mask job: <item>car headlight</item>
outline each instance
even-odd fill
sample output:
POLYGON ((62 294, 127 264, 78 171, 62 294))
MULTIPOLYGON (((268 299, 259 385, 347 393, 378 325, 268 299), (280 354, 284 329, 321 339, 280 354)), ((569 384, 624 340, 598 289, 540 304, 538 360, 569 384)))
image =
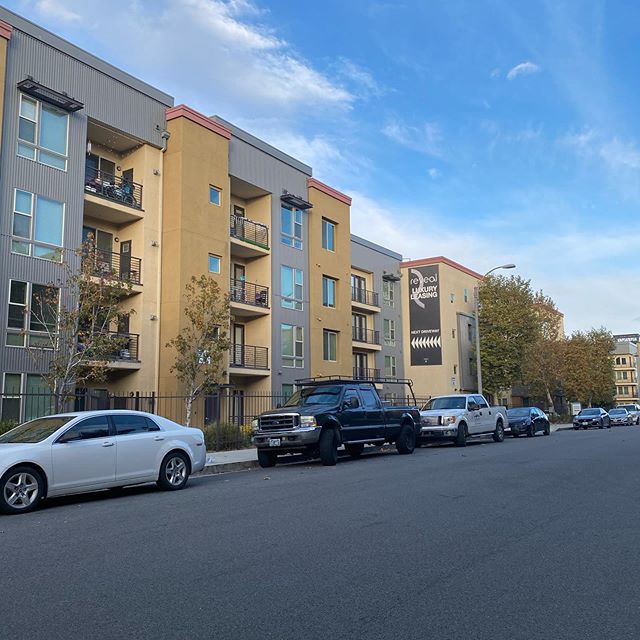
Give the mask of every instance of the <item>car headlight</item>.
POLYGON ((318 425, 314 416, 301 416, 300 419, 300 426, 305 427, 314 427, 318 425))
POLYGON ((456 422, 456 416, 443 416, 442 421, 443 425, 445 425, 452 424, 456 422))
POLYGON ((258 430, 259 426, 259 422, 257 418, 251 421, 251 426, 253 430, 258 430))

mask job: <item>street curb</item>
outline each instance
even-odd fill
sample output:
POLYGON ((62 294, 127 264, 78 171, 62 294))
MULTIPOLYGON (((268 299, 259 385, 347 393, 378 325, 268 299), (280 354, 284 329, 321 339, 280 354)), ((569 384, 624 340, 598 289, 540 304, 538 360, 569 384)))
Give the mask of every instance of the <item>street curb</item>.
POLYGON ((235 462, 206 465, 203 470, 192 475, 192 478, 211 475, 215 475, 223 473, 242 471, 257 468, 259 467, 258 460, 250 460, 235 462))
POLYGON ((573 425, 569 424, 570 425, 563 425, 559 426, 554 430, 557 431, 571 430, 573 429, 573 425))

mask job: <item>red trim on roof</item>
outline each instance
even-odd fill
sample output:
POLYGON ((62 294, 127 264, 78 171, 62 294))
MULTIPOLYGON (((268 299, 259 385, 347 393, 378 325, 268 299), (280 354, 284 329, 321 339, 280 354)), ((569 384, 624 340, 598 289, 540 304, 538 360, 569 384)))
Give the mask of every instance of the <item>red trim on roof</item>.
POLYGON ((0 21, 0 36, 6 38, 4 39, 10 40, 12 34, 13 28, 11 25, 1 20, 0 21))
POLYGON ((482 275, 458 263, 443 256, 437 256, 435 257, 425 258, 416 260, 401 262, 401 268, 406 268, 437 264, 445 264, 451 267, 479 279, 483 279, 482 275))
POLYGON ((166 110, 166 118, 168 122, 179 117, 184 117, 191 121, 204 127, 218 134, 227 139, 231 139, 232 134, 229 129, 187 106, 182 104, 166 110))
POLYGON ((320 191, 350 206, 352 202, 352 198, 310 176, 307 180, 307 188, 315 188, 320 191))

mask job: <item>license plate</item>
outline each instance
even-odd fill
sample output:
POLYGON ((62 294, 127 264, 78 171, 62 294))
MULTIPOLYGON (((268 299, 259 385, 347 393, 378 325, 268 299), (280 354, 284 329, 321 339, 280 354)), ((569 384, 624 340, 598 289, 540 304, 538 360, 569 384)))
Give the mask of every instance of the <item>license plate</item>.
POLYGON ((272 447, 279 447, 281 444, 281 439, 279 438, 270 438, 269 441, 269 446, 272 447))

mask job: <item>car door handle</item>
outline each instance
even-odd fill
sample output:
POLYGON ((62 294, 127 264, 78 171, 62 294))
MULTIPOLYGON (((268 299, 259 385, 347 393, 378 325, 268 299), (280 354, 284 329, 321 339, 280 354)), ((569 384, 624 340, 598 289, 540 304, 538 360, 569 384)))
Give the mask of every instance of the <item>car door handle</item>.
POLYGON ((115 443, 114 442, 106 441, 107 442, 103 442, 102 446, 105 447, 110 447, 114 446, 115 443))
POLYGON ((163 441, 164 439, 164 437, 162 436, 155 436, 154 439, 156 441, 163 441))

